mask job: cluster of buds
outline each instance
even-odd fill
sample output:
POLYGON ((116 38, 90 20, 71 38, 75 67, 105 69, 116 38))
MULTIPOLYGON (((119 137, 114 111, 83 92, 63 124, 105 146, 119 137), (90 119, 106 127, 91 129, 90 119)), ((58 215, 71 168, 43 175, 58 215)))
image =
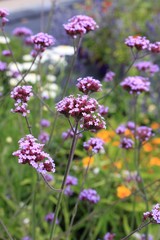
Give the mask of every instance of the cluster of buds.
POLYGON ((72 37, 75 38, 78 36, 82 36, 90 31, 92 31, 99 27, 98 26, 95 21, 91 17, 83 15, 77 15, 68 20, 68 23, 63 25, 65 30, 66 30, 66 33, 72 37))
POLYGON ((3 28, 8 21, 9 21, 7 17, 9 15, 8 11, 4 9, 0 9, 0 20, 1 18, 0 27, 2 27, 3 28))
POLYGON ((78 184, 78 179, 77 178, 70 175, 68 175, 65 183, 66 186, 64 190, 64 194, 68 196, 69 196, 73 195, 73 189, 72 191, 71 186, 74 186, 78 184))
POLYGON ((15 105, 14 103, 15 109, 11 109, 12 112, 18 113, 22 114, 22 116, 26 117, 27 114, 31 112, 27 109, 28 105, 27 102, 28 102, 31 96, 33 96, 32 90, 32 86, 18 86, 14 88, 12 92, 11 90, 11 99, 12 97, 15 101, 15 105))
POLYGON ((96 190, 92 189, 85 189, 81 191, 79 197, 80 200, 82 201, 86 201, 90 203, 95 204, 99 202, 100 198, 101 197, 97 194, 96 190))
POLYGON ((51 156, 43 151, 44 144, 37 143, 37 139, 35 138, 30 134, 28 135, 27 135, 23 138, 19 140, 19 150, 13 152, 13 156, 17 156, 19 158, 18 162, 21 164, 28 164, 34 168, 39 172, 43 174, 45 174, 48 172, 55 172, 55 165, 53 159, 50 157, 51 156))
POLYGON ((158 203, 157 203, 150 212, 147 212, 143 213, 143 219, 145 220, 150 219, 155 223, 160 224, 160 204, 158 203))
POLYGON ((76 86, 78 87, 79 91, 83 92, 85 94, 89 94, 89 93, 101 91, 102 84, 101 84, 99 80, 97 80, 92 77, 87 77, 85 78, 81 78, 77 79, 78 82, 76 86))

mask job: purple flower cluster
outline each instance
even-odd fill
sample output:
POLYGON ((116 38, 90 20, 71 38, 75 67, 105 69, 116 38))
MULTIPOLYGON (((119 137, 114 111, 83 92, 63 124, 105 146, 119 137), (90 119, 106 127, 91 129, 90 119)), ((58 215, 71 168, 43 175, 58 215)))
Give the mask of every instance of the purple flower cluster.
POLYGON ((28 135, 27 135, 23 138, 19 140, 19 147, 20 149, 14 152, 13 151, 13 155, 18 157, 19 158, 18 162, 21 164, 28 164, 34 168, 39 172, 43 174, 45 174, 48 172, 55 172, 55 165, 53 159, 48 155, 50 154, 45 153, 43 150, 44 145, 36 142, 38 140, 35 138, 30 134, 28 135))
POLYGON ((7 63, 5 62, 0 61, 0 72, 6 71, 7 69, 7 63))
POLYGON ((92 151, 94 153, 99 153, 100 151, 104 151, 104 150, 103 146, 105 142, 101 139, 99 138, 90 138, 88 141, 83 143, 83 145, 84 149, 88 151, 92 151))
POLYGON ((97 194, 96 190, 92 189, 85 189, 81 191, 79 197, 80 200, 83 201, 87 201, 93 204, 95 204, 99 202, 100 198, 101 197, 97 194))
POLYGON ((19 113, 23 115, 21 116, 25 116, 24 117, 29 113, 31 112, 27 109, 28 104, 27 103, 29 100, 31 96, 33 96, 32 90, 32 86, 19 86, 15 87, 11 93, 11 99, 12 97, 15 101, 15 105, 14 103, 15 109, 11 109, 12 112, 19 113))
POLYGON ((9 21, 7 17, 9 15, 8 11, 4 9, 0 9, 0 14, 1 24, 0 28, 1 26, 3 28, 8 21, 9 21))
POLYGON ((156 72, 158 72, 160 70, 158 65, 151 63, 153 62, 147 61, 143 61, 135 64, 133 65, 140 71, 149 72, 152 77, 156 72))
POLYGON ((131 94, 140 94, 142 92, 147 92, 149 91, 150 83, 148 80, 148 78, 146 78, 139 76, 130 76, 126 78, 125 77, 124 81, 121 82, 120 85, 131 94))
POLYGON ((81 78, 77 79, 78 82, 76 86, 77 86, 79 90, 85 94, 88 94, 89 93, 101 91, 102 89, 101 90, 102 85, 99 80, 97 80, 92 77, 88 76, 89 77, 81 78))
POLYGON ((65 29, 67 34, 74 38, 75 38, 79 35, 81 36, 91 31, 92 31, 99 27, 98 26, 95 21, 91 17, 83 15, 79 15, 75 16, 70 19, 69 19, 67 24, 63 24, 64 28, 65 29))
POLYGON ((81 120, 81 128, 87 129, 90 130, 98 130, 104 128, 105 128, 105 123, 103 118, 97 111, 98 107, 99 109, 99 105, 98 103, 95 99, 91 98, 90 98, 86 95, 82 96, 78 95, 76 99, 73 95, 68 96, 70 97, 66 97, 59 102, 57 103, 56 108, 59 113, 63 114, 67 117, 71 117, 70 116, 76 119, 77 120, 81 120))
POLYGON ((139 126, 141 127, 137 127, 136 130, 136 138, 141 142, 147 141, 153 136, 152 129, 152 128, 145 126, 139 126))
POLYGON ((104 237, 103 240, 114 240, 114 239, 116 235, 113 233, 107 232, 104 237))
POLYGON ((50 174, 47 173, 43 175, 43 176, 45 180, 45 181, 50 182, 53 180, 53 176, 50 174))
POLYGON ((18 27, 14 29, 12 33, 14 36, 21 37, 31 36, 33 34, 31 29, 30 29, 26 27, 18 27))
POLYGON ((125 39, 125 44, 129 47, 133 48, 134 47, 138 50, 142 50, 150 48, 149 47, 150 41, 148 39, 147 40, 145 36, 141 37, 143 36, 129 36, 129 37, 125 39))
POLYGON ((42 131, 38 137, 38 140, 42 143, 44 144, 48 142, 49 140, 49 134, 48 133, 43 131, 43 133, 42 131))
POLYGON ((132 139, 125 137, 123 137, 120 142, 120 148, 126 149, 126 150, 134 148, 133 147, 133 145, 134 143, 132 139))
POLYGON ((13 53, 9 50, 3 50, 2 53, 3 56, 10 57, 12 54, 13 53))
POLYGON ((160 42, 154 42, 156 43, 151 43, 149 46, 149 51, 151 51, 153 53, 160 53, 160 42))
POLYGON ((99 108, 99 114, 100 112, 101 116, 104 116, 108 114, 108 112, 109 108, 102 105, 100 105, 99 108))
POLYGON ((153 240, 153 239, 152 235, 148 235, 148 237, 146 234, 142 234, 140 240, 153 240))
POLYGON ((66 187, 64 191, 64 194, 68 196, 72 196, 73 194, 73 189, 72 191, 71 186, 79 184, 78 183, 78 179, 75 177, 68 175, 65 183, 66 187))
POLYGON ((45 49, 55 44, 55 40, 53 36, 49 35, 46 33, 41 32, 33 36, 31 36, 32 43, 34 44, 34 55, 36 55, 37 54, 45 51, 45 49))
POLYGON ((105 82, 109 82, 113 81, 114 77, 115 77, 115 73, 111 71, 110 71, 106 73, 104 79, 105 82))
POLYGON ((41 119, 40 124, 43 128, 46 128, 50 126, 50 121, 46 119, 41 119))
POLYGON ((124 176, 125 180, 125 181, 129 182, 133 181, 134 182, 141 182, 142 180, 140 176, 139 176, 137 172, 133 172, 125 171, 125 178, 124 176))
POLYGON ((158 203, 157 203, 150 212, 147 212, 143 213, 143 219, 146 220, 149 218, 158 224, 160 224, 160 204, 158 203))
MULTIPOLYGON (((54 221, 54 215, 56 215, 52 212, 48 213, 45 217, 45 219, 48 223, 52 223, 53 219, 54 221)), ((57 218, 56 220, 56 224, 59 224, 59 220, 57 218)))
POLYGON ((120 125, 116 128, 116 132, 119 136, 120 135, 124 134, 126 130, 126 126, 124 125, 120 125))
POLYGON ((32 240, 32 238, 28 236, 26 236, 21 239, 23 240, 32 240))

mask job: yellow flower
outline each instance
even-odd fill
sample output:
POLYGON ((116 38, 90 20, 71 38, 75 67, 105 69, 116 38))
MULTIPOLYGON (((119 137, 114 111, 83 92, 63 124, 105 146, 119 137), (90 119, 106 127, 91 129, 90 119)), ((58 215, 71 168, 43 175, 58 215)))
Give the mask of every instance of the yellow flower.
POLYGON ((152 166, 160 166, 160 158, 156 157, 152 157, 150 160, 149 165, 152 166))
POLYGON ((131 195, 131 193, 130 189, 123 185, 122 185, 118 187, 117 188, 117 196, 122 199, 127 197, 131 195))
POLYGON ((111 130, 107 130, 103 129, 104 130, 100 130, 96 135, 96 137, 101 139, 105 142, 110 142, 115 135, 115 132, 111 130))
POLYGON ((92 166, 94 162, 94 157, 86 157, 82 159, 83 167, 85 167, 85 169, 88 165, 91 166, 92 166))
POLYGON ((143 146, 143 150, 146 152, 151 152, 153 149, 152 145, 149 143, 145 143, 143 146))

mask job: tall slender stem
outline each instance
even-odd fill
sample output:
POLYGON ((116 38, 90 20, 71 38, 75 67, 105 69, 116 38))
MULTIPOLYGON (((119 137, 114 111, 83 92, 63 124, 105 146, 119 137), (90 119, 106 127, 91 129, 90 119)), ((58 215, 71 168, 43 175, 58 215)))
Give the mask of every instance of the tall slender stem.
POLYGON ((54 217, 52 225, 50 234, 50 238, 49 239, 51 240, 55 230, 56 222, 57 217, 58 217, 60 206, 62 199, 65 187, 65 183, 70 170, 71 165, 73 158, 75 150, 77 139, 78 123, 78 122, 77 120, 74 132, 74 134, 71 147, 69 155, 68 161, 65 172, 63 180, 61 187, 61 192, 59 194, 56 207, 54 215, 54 217))

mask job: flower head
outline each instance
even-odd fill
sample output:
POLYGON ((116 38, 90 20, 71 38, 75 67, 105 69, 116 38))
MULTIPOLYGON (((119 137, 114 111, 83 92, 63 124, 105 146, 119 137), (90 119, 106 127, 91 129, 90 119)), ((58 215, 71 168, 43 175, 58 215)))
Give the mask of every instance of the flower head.
POLYGON ((0 72, 6 71, 7 69, 7 63, 5 62, 0 61, 0 72))
POLYGON ((147 92, 149 91, 150 83, 148 80, 148 78, 146 78, 139 76, 131 76, 126 78, 125 77, 124 81, 121 82, 120 85, 131 94, 140 94, 142 92, 147 92))
POLYGON ((2 53, 2 55, 8 57, 12 55, 12 52, 9 50, 3 50, 2 53))
POLYGON ((43 131, 43 133, 42 131, 38 137, 38 140, 42 143, 44 144, 48 142, 49 140, 49 134, 48 133, 43 131))
POLYGON ((120 142, 120 148, 126 149, 126 150, 134 148, 133 147, 133 145, 134 143, 132 139, 125 137, 123 137, 120 142))
MULTIPOLYGON (((52 212, 48 213, 45 217, 45 220, 49 223, 51 223, 53 221, 54 217, 54 213, 52 212)), ((59 222, 57 218, 56 220, 56 224, 59 224, 59 222)))
POLYGON ((96 190, 92 189, 85 189, 81 191, 79 197, 80 200, 83 201, 87 201, 91 203, 96 204, 98 201, 99 203, 100 197, 97 193, 96 190))
POLYGON ((46 119, 41 119, 40 124, 42 127, 46 128, 50 126, 50 121, 46 119))
POLYGON ((148 61, 144 61, 140 62, 133 65, 140 71, 149 72, 151 76, 154 76, 155 73, 159 71, 159 66, 156 64, 154 64, 148 61))
POLYGON ((41 32, 31 37, 31 39, 34 45, 34 49, 36 53, 37 51, 37 53, 45 51, 46 48, 51 46, 55 44, 55 40, 53 36, 49 35, 46 33, 41 32))
POLYGON ((19 150, 18 150, 15 152, 13 152, 13 156, 17 156, 19 158, 18 162, 21 164, 28 164, 34 168, 39 172, 43 174, 45 174, 48 172, 55 172, 55 165, 53 160, 48 154, 43 151, 44 144, 37 143, 37 139, 35 138, 30 134, 28 135, 27 135, 23 138, 19 140, 19 150))
POLYGON ((8 18, 6 18, 9 14, 7 10, 5 9, 0 9, 0 17, 1 23, 1 27, 4 27, 7 22, 9 21, 8 18))
POLYGON ((101 116, 104 116, 108 114, 108 112, 109 108, 104 106, 105 105, 100 105, 99 108, 99 114, 100 112, 101 116))
POLYGON ((68 175, 66 180, 65 185, 67 186, 71 185, 69 186, 76 185, 77 185, 78 181, 78 179, 77 178, 70 175, 68 175))
POLYGON ((75 16, 70 19, 69 19, 67 24, 63 24, 64 28, 65 29, 67 34, 74 38, 75 38, 79 35, 81 36, 91 31, 92 31, 99 27, 98 26, 95 21, 91 17, 83 15, 79 15, 75 16))
POLYGON ((104 150, 103 145, 104 145, 104 141, 102 139, 98 138, 90 138, 88 141, 83 143, 83 148, 84 146, 85 150, 89 151, 90 149, 93 153, 97 153, 104 150))
POLYGON ((111 71, 110 71, 106 73, 104 79, 105 82, 109 82, 113 81, 114 77, 115 77, 115 73, 111 71))
POLYGON ((103 240, 114 240, 114 239, 116 235, 113 233, 107 232, 104 237, 103 240))
POLYGON ((12 33, 13 33, 14 36, 21 37, 31 36, 32 34, 32 30, 26 27, 18 27, 14 29, 12 33))
POLYGON ((144 37, 140 36, 129 36, 129 37, 125 39, 125 44, 129 47, 133 48, 134 46, 137 50, 141 50, 148 49, 150 42, 147 38, 146 40, 146 37, 142 36, 144 37))
POLYGON ((141 127, 137 127, 136 130, 136 138, 140 141, 142 142, 147 141, 153 136, 152 129, 152 128, 145 126, 139 126, 141 127))
POLYGON ((143 216, 144 220, 148 219, 149 218, 158 224, 160 224, 160 204, 158 203, 157 203, 150 212, 147 212, 143 213, 143 216))
POLYGON ((117 196, 122 199, 127 197, 131 195, 131 193, 130 188, 129 190, 126 186, 122 185, 118 187, 117 190, 117 196))
POLYGON ((160 51, 160 42, 156 42, 154 43, 150 43, 149 46, 149 50, 153 53, 159 53, 160 51))
POLYGON ((92 77, 84 77, 86 78, 81 78, 77 79, 78 82, 76 86, 77 86, 79 90, 85 94, 88 94, 89 93, 101 91, 102 84, 101 84, 99 80, 97 80, 92 77))

